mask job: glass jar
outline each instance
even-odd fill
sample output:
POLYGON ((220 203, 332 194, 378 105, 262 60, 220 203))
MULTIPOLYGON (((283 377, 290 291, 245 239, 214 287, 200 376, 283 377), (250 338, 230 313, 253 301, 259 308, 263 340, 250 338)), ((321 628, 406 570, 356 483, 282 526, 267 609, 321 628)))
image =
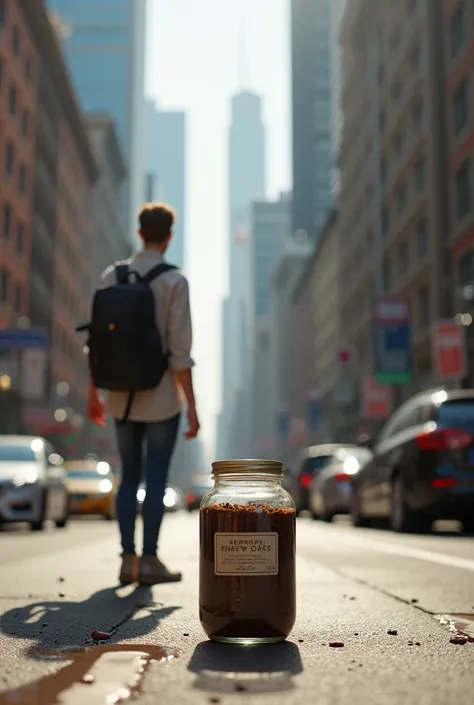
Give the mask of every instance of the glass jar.
POLYGON ((282 462, 265 460, 234 460, 214 462, 212 466, 214 485, 203 498, 200 510, 200 619, 204 630, 212 641, 246 645, 279 642, 286 639, 294 625, 296 608, 295 549, 296 514, 293 499, 282 487, 283 467, 282 462))

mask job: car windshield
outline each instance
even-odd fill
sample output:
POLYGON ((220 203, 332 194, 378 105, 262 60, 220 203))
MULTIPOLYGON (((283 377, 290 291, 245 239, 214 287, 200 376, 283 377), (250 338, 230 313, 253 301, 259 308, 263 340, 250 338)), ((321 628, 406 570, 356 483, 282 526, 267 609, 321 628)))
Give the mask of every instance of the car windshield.
POLYGON ((34 462, 36 458, 34 451, 28 445, 14 445, 0 444, 0 462, 34 462))
POLYGON ((321 455, 314 457, 309 458, 305 461, 304 465, 303 472, 308 473, 308 472, 314 475, 327 465, 328 461, 330 461, 333 456, 328 454, 326 455, 321 455))
POLYGON ((440 426, 457 428, 474 432, 474 399, 463 399, 444 402, 439 408, 438 413, 437 422, 440 426))
POLYGON ((68 471, 68 477, 75 479, 96 479, 103 478, 103 476, 99 474, 96 470, 86 470, 72 469, 68 471))

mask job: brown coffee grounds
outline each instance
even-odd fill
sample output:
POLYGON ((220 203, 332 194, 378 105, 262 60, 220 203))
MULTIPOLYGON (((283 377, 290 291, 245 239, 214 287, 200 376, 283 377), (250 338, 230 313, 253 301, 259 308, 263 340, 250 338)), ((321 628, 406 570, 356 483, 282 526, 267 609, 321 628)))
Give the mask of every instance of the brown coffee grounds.
POLYGON ((229 504, 208 506, 200 510, 200 619, 205 632, 211 638, 245 639, 286 638, 294 625, 296 609, 295 561, 295 510, 291 508, 277 508, 256 503, 247 505, 229 504), (220 576, 215 574, 215 557, 214 538, 216 533, 276 533, 278 537, 278 573, 274 575, 240 575, 220 576))

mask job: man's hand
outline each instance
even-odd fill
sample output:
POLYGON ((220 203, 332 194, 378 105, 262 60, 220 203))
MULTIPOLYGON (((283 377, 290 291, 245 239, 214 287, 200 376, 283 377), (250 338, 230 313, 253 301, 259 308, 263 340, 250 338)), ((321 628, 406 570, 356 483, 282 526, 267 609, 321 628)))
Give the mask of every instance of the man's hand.
POLYGON ((92 395, 89 398, 88 413, 89 420, 105 428, 106 424, 106 417, 104 404, 102 400, 99 395, 92 395))
POLYGON ((193 406, 188 406, 187 415, 188 429, 184 435, 185 439, 188 440, 194 439, 197 437, 200 427, 200 425, 195 407, 193 406))

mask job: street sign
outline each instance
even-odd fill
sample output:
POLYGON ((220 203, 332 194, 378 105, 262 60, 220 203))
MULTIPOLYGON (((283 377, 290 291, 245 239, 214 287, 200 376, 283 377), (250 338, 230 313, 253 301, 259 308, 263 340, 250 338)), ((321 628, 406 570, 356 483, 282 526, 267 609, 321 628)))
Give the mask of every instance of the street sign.
POLYGON ((37 349, 41 348, 43 349, 47 347, 47 338, 48 338, 46 329, 39 328, 21 329, 20 328, 16 329, 11 328, 0 330, 0 349, 22 349, 33 348, 37 349))
POLYGON ((363 379, 361 392, 362 402, 362 415, 364 419, 379 420, 385 420, 391 413, 393 404, 392 395, 392 390, 389 386, 381 384, 373 377, 363 379))
POLYGON ((459 380, 464 378, 467 373, 465 327, 456 323, 450 319, 434 322, 432 336, 434 365, 436 377, 440 380, 459 380))
POLYGON ((408 301, 402 298, 388 295, 380 297, 375 301, 373 323, 374 367, 374 374, 377 381, 382 384, 409 384, 412 377, 411 329, 410 307, 408 301))

